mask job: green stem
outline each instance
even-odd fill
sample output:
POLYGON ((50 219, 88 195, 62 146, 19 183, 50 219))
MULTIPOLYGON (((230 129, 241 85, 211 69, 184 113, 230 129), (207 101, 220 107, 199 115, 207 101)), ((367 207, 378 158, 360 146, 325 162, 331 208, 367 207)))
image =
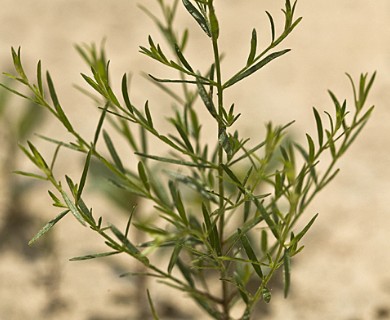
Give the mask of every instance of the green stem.
MULTIPOLYGON (((222 145, 218 143, 218 182, 219 204, 219 235, 222 251, 223 253, 225 219, 225 203, 224 196, 225 192, 224 187, 224 171, 221 165, 223 164, 224 158, 222 145)), ((217 84, 218 112, 220 119, 223 117, 223 89, 221 71, 220 57, 218 45, 218 33, 212 32, 212 42, 214 57, 215 68, 217 84)), ((223 316, 222 320, 229 320, 230 316, 229 303, 229 297, 228 284, 226 281, 222 281, 222 312, 223 316)), ((222 131, 226 129, 225 125, 220 121, 218 121, 217 136, 218 141, 222 131)), ((215 11, 213 4, 213 0, 209 0, 208 7, 210 16, 215 16, 215 11)), ((221 268, 221 277, 223 280, 226 276, 227 268, 221 268)))

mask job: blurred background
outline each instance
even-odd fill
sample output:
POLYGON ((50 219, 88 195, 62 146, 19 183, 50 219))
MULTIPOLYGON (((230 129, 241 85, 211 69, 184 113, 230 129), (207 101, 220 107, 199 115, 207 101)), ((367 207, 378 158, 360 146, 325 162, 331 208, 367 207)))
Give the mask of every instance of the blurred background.
MULTIPOLYGON (((341 99, 347 98, 352 104, 352 94, 345 71, 357 80, 360 73, 377 71, 377 77, 368 104, 376 104, 376 110, 362 134, 339 164, 342 172, 329 187, 323 191, 307 211, 307 221, 318 211, 320 216, 306 238, 304 252, 294 260, 291 296, 286 301, 276 289, 271 303, 262 313, 262 319, 272 320, 336 319, 345 320, 390 319, 390 178, 389 127, 390 117, 390 2, 386 0, 367 1, 357 0, 304 1, 299 0, 296 15, 304 17, 302 22, 283 46, 293 49, 290 53, 267 66, 264 70, 231 90, 228 99, 240 107, 242 131, 252 137, 262 136, 267 120, 280 125, 296 119, 292 133, 298 140, 315 131, 312 108, 334 111, 326 89, 330 89, 341 99)), ((0 90, 0 320, 47 319, 103 320, 146 319, 145 290, 135 279, 117 277, 132 268, 132 263, 120 256, 99 261, 69 262, 68 258, 102 250, 100 240, 69 218, 63 221, 44 239, 31 248, 26 243, 46 221, 52 219, 56 213, 47 194, 48 185, 15 176, 11 171, 33 168, 16 145, 29 139, 48 152, 52 152, 51 146, 34 136, 34 132, 61 138, 66 134, 46 113, 42 114, 18 97, 11 96, 0 90)), ((158 40, 159 34, 153 24, 137 6, 137 1, 76 0, 0 0, 0 71, 12 72, 11 46, 21 47, 22 59, 27 74, 33 79, 38 60, 50 71, 65 111, 81 134, 92 137, 98 114, 90 100, 75 89, 74 85, 85 86, 80 74, 89 72, 74 48, 74 44, 99 43, 105 39, 114 87, 119 87, 123 72, 133 73, 131 93, 133 103, 142 104, 149 99, 152 112, 159 116, 163 125, 165 116, 170 110, 169 100, 139 74, 143 71, 164 77, 164 69, 138 52, 139 45, 146 45, 149 33, 158 40)), ((269 42, 268 21, 264 11, 268 9, 281 24, 283 1, 279 0, 216 1, 220 17, 222 50, 226 55, 224 65, 226 74, 231 74, 246 61, 252 27, 257 27, 260 45, 269 42)), ((165 319, 205 319, 185 296, 180 296, 161 286, 147 283, 165 319)), ((188 49, 189 59, 201 69, 206 66, 210 56, 208 42, 184 11, 179 10, 178 25, 189 26, 193 31, 188 49)), ((91 192, 91 202, 114 223, 125 224, 119 207, 109 206, 97 193, 91 192)), ((59 159, 58 174, 69 173, 78 178, 83 160, 59 159)), ((153 11, 157 6, 154 0, 143 0, 141 4, 153 11)))

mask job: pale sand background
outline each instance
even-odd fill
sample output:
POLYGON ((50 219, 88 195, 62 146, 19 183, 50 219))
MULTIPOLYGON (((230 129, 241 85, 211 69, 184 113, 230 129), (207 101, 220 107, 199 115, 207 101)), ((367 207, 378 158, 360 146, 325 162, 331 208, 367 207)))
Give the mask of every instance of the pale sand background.
MULTIPOLYGON (((276 289, 266 319, 301 320, 325 319, 348 320, 390 319, 390 274, 389 213, 390 137, 388 133, 390 97, 390 2, 386 0, 367 1, 354 0, 299 1, 298 14, 305 18, 287 44, 293 51, 232 91, 237 107, 242 107, 244 131, 254 137, 267 120, 283 124, 295 118, 294 134, 303 138, 305 130, 314 131, 311 107, 333 110, 325 89, 331 88, 341 98, 351 96, 345 72, 357 77, 360 72, 378 71, 377 80, 369 100, 377 109, 362 135, 340 164, 342 172, 333 184, 325 190, 307 212, 307 220, 317 211, 321 214, 305 241, 306 247, 303 253, 294 260, 292 293, 288 300, 284 300, 276 289)), ((41 59, 44 67, 50 70, 62 102, 70 117, 85 135, 90 134, 97 120, 89 101, 72 88, 73 83, 82 84, 80 72, 88 72, 73 48, 73 43, 98 42, 104 37, 108 38, 106 46, 111 63, 113 81, 118 84, 123 72, 132 71, 134 75, 133 101, 140 104, 148 97, 155 114, 169 110, 168 101, 161 99, 157 90, 149 86, 138 74, 142 69, 163 76, 163 71, 137 52, 138 45, 145 44, 147 33, 158 34, 151 22, 137 9, 135 1, 71 0, 0 0, 0 70, 10 70, 10 46, 22 46, 23 59, 27 72, 33 77, 36 62, 41 59)), ((53 247, 41 245, 37 250, 26 248, 25 243, 42 222, 53 216, 55 212, 48 204, 47 185, 35 186, 35 194, 29 191, 24 209, 31 219, 2 235, 0 262, 0 320, 39 319, 111 320, 136 319, 137 300, 134 292, 139 288, 133 280, 119 279, 118 274, 129 269, 127 259, 115 258, 99 262, 71 263, 68 258, 101 249, 95 238, 71 219, 64 220, 52 235, 53 247)), ((257 26, 260 40, 268 41, 268 34, 258 28, 266 25, 265 9, 277 16, 284 1, 249 1, 225 0, 226 6, 221 8, 222 46, 227 55, 225 62, 228 72, 233 72, 247 56, 251 27, 257 26)), ((192 315, 197 319, 205 319, 193 311, 188 299, 148 284, 157 302, 178 304, 185 319, 192 315)), ((13 201, 7 197, 10 170, 31 168, 19 151, 3 171, 1 180, 2 210, 13 201)), ((192 61, 202 68, 209 54, 200 32, 195 31, 193 44, 189 48, 192 61)), ((54 122, 46 119, 39 133, 63 135, 54 122)), ((77 173, 81 163, 65 159, 59 169, 77 173)), ((1 158, 10 154, 6 142, 1 140, 1 158)), ((17 99, 11 99, 11 107, 17 110, 23 104, 17 99)), ((123 224, 121 216, 112 214, 111 220, 123 224)), ((188 18, 179 18, 180 22, 193 26, 188 18)), ((154 1, 146 0, 143 5, 154 5, 154 1)), ((4 226, 5 216, 3 211, 0 226, 4 226)), ((46 145, 33 138, 41 147, 46 145)), ((9 119, 13 117, 9 108, 9 119)))

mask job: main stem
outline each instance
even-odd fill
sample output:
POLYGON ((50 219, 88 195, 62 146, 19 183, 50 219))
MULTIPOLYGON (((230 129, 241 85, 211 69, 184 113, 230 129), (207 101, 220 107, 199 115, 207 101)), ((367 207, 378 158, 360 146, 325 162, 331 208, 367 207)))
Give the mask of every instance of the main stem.
MULTIPOLYGON (((218 145, 218 183, 219 205, 219 224, 218 226, 222 253, 223 251, 224 239, 225 211, 224 188, 224 181, 223 177, 224 173, 222 166, 224 158, 222 145, 219 142, 219 137, 221 133, 225 128, 224 124, 219 120, 218 123, 217 133, 218 145)), ((219 119, 222 119, 223 117, 223 92, 220 59, 217 36, 214 32, 212 35, 212 41, 215 65, 217 85, 218 111, 219 119)), ((228 285, 226 281, 222 280, 222 305, 223 311, 222 320, 229 320, 230 316, 229 303, 229 298, 228 285)), ((213 0, 209 0, 208 7, 210 13, 214 14, 213 0)), ((221 272, 221 279, 226 278, 226 269, 224 268, 221 272)))

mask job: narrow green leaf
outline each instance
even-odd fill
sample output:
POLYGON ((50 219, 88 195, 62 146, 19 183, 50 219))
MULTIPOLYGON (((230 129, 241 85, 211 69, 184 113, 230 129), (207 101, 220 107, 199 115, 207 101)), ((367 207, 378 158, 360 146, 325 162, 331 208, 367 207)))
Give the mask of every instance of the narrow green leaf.
POLYGON ((166 189, 161 180, 158 176, 152 174, 149 176, 149 180, 151 187, 151 188, 160 201, 169 207, 171 206, 171 202, 168 196, 166 189))
POLYGON ((71 143, 64 143, 64 142, 59 140, 53 139, 49 137, 38 134, 36 135, 44 140, 45 140, 58 146, 63 146, 71 150, 77 151, 85 153, 86 151, 84 147, 79 144, 71 143))
POLYGON ((95 132, 93 146, 95 147, 98 141, 98 139, 100 135, 101 129, 103 125, 105 117, 107 113, 107 110, 109 106, 109 103, 106 103, 106 104, 99 119, 99 121, 96 129, 95 132))
POLYGON ((75 257, 70 259, 69 261, 78 261, 89 260, 97 258, 105 257, 113 255, 118 254, 121 252, 119 251, 111 251, 109 252, 99 253, 86 255, 82 256, 75 257))
POLYGON ((177 70, 181 72, 186 74, 190 74, 192 76, 193 74, 189 71, 188 71, 182 66, 176 62, 172 60, 169 61, 169 66, 176 69, 177 70))
POLYGON ((151 76, 150 78, 147 74, 143 74, 144 78, 152 83, 168 95, 170 96, 180 104, 184 105, 185 103, 182 97, 179 95, 172 89, 163 83, 156 81, 153 80, 151 76))
POLYGON ((63 191, 61 191, 61 194, 65 202, 65 203, 71 212, 80 223, 84 226, 86 226, 86 224, 80 212, 73 202, 70 199, 67 194, 63 191))
POLYGON ((185 209, 182 201, 180 192, 178 190, 177 195, 175 205, 178 211, 180 216, 185 224, 187 225, 189 224, 188 221, 185 209))
POLYGON ((76 203, 78 202, 80 198, 84 188, 88 173, 93 149, 90 149, 87 155, 83 171, 82 176, 81 176, 78 189, 76 199, 75 198, 76 203))
POLYGON ((206 228, 209 240, 211 245, 216 252, 220 257, 221 253, 221 246, 217 228, 216 224, 211 222, 210 215, 210 213, 206 207, 204 203, 202 203, 202 211, 206 228))
POLYGON ((31 162, 35 164, 36 162, 36 161, 33 154, 25 147, 23 145, 19 144, 18 145, 19 147, 23 152, 30 160, 31 162))
MULTIPOLYGON (((301 194, 302 192, 302 190, 303 184, 307 176, 306 175, 307 172, 305 167, 303 167, 300 172, 297 176, 295 181, 296 183, 295 190, 296 194, 301 194)), ((311 175, 316 183, 317 183, 317 179, 314 168, 312 166, 311 169, 311 175)), ((309 180, 308 177, 307 180, 309 180)), ((310 163, 309 165, 311 166, 310 163)))
POLYGON ((41 66, 41 62, 39 59, 37 66, 37 80, 39 92, 43 95, 44 91, 43 92, 42 75, 41 66))
POLYGON ((157 51, 162 61, 166 63, 170 63, 169 62, 162 50, 159 44, 157 46, 157 51))
POLYGON ((273 18, 269 12, 267 10, 266 13, 269 19, 271 28, 271 43, 274 43, 275 39, 275 27, 273 18))
POLYGON ((261 202, 256 198, 252 196, 252 200, 255 204, 261 215, 261 216, 266 222, 271 231, 275 237, 275 238, 279 240, 280 238, 279 232, 276 223, 272 220, 271 216, 266 210, 261 202))
POLYGON ((147 133, 145 127, 141 126, 140 129, 141 148, 141 149, 144 154, 147 154, 148 152, 148 142, 147 133))
POLYGON ((244 222, 246 222, 249 216, 251 207, 251 201, 245 201, 244 204, 244 222))
POLYGON ((92 209, 88 209, 88 208, 82 198, 80 198, 77 204, 80 209, 82 214, 83 214, 84 220, 85 218, 87 223, 88 221, 88 224, 93 225, 95 224, 95 222, 94 218, 92 214, 92 209))
POLYGON ((60 104, 55 90, 53 82, 49 73, 49 72, 46 73, 47 79, 47 83, 49 88, 49 92, 53 103, 57 113, 58 118, 63 124, 68 131, 72 132, 74 131, 60 104))
POLYGON ((17 54, 13 47, 11 49, 14 65, 15 68, 18 73, 21 77, 23 79, 21 79, 24 84, 28 84, 28 79, 23 69, 21 61, 21 47, 18 48, 18 51, 17 54))
POLYGON ((117 168, 118 169, 123 173, 125 173, 125 170, 118 154, 114 146, 110 137, 106 131, 104 129, 103 131, 103 135, 106 145, 115 164, 117 168))
POLYGON ((81 46, 76 44, 75 47, 76 50, 81 57, 88 66, 90 66, 94 63, 93 62, 89 57, 88 52, 88 46, 81 46))
POLYGON ((126 248, 128 253, 135 258, 144 264, 148 266, 149 262, 148 258, 144 255, 129 241, 127 237, 125 237, 123 233, 113 225, 111 225, 110 228, 111 230, 114 234, 122 243, 124 247, 125 248, 126 248))
POLYGON ((155 236, 155 235, 159 235, 166 236, 168 232, 166 230, 153 226, 149 223, 133 223, 133 224, 136 228, 149 234, 155 236))
POLYGON ((308 140, 309 151, 308 158, 309 156, 309 160, 312 164, 314 162, 315 150, 315 148, 313 140, 310 135, 306 134, 307 142, 308 140))
POLYGON ((323 182, 321 186, 323 187, 333 180, 340 171, 340 169, 336 169, 328 179, 323 182))
POLYGON ((70 189, 73 196, 76 197, 78 187, 68 175, 65 175, 66 181, 68 185, 69 189, 70 189))
POLYGON ((241 192, 245 194, 245 190, 241 182, 232 171, 231 171, 229 167, 224 164, 221 164, 221 166, 223 169, 232 180, 237 186, 240 190, 241 192))
POLYGON ((250 300, 249 295, 249 294, 245 288, 244 282, 242 280, 240 276, 237 272, 234 273, 234 277, 236 284, 236 286, 239 291, 241 297, 245 303, 246 304, 248 304, 250 300))
POLYGON ((184 66, 188 70, 191 72, 194 72, 192 68, 184 56, 182 52, 177 44, 175 44, 175 50, 176 54, 180 61, 184 66))
MULTIPOLYGON (((161 79, 154 76, 150 74, 147 75, 152 79, 157 82, 164 83, 186 83, 195 84, 198 82, 194 80, 176 79, 161 79)), ((210 82, 202 78, 201 81, 202 84, 210 84, 210 82)))
POLYGON ((356 87, 354 82, 352 78, 348 73, 346 74, 349 79, 353 89, 354 98, 355 102, 355 106, 358 113, 361 110, 364 105, 366 101, 366 99, 374 81, 375 80, 376 72, 374 72, 367 85, 366 87, 366 82, 367 74, 362 74, 360 75, 359 84, 359 92, 357 93, 356 87))
POLYGON ((183 33, 181 42, 180 47, 181 51, 185 51, 183 50, 187 47, 186 46, 188 39, 189 32, 188 29, 185 29, 183 33))
POLYGON ((329 121, 330 127, 330 132, 332 132, 333 134, 334 130, 334 125, 332 116, 328 113, 330 112, 325 111, 324 112, 327 116, 329 121))
POLYGON ((288 249, 285 249, 283 258, 283 262, 284 268, 283 268, 284 288, 284 297, 287 298, 289 292, 291 279, 291 261, 288 249))
MULTIPOLYGON (((144 114, 137 109, 135 108, 133 108, 133 111, 137 118, 137 122, 141 124, 140 130, 146 130, 146 128, 150 130, 151 131, 153 131, 153 129, 150 125, 147 119, 148 118, 145 118, 144 114)), ((148 105, 148 102, 146 102, 145 105, 145 107, 147 103, 148 105)))
POLYGON ((176 263, 179 269, 183 276, 186 280, 192 289, 193 287, 194 289, 195 285, 192 275, 191 271, 187 266, 187 265, 182 262, 180 258, 178 258, 176 263))
POLYGON ((285 10, 281 10, 285 13, 286 19, 285 26, 285 30, 286 30, 291 26, 292 20, 292 15, 293 13, 291 9, 291 4, 290 0, 286 0, 285 5, 285 10))
POLYGON ((359 125, 355 130, 353 134, 349 137, 348 141, 339 151, 339 155, 341 155, 347 150, 357 137, 360 133, 361 131, 364 127, 374 108, 374 106, 372 106, 358 121, 359 125))
POLYGON ((151 159, 162 162, 169 163, 186 166, 192 167, 203 168, 211 168, 212 166, 208 164, 204 164, 191 162, 187 161, 174 159, 157 156, 147 154, 136 152, 135 153, 135 154, 142 157, 151 159))
POLYGON ((49 190, 48 192, 53 201, 53 206, 60 207, 66 207, 54 193, 49 190))
POLYGON ((13 171, 13 173, 28 177, 41 180, 47 180, 49 179, 45 176, 42 176, 37 174, 21 171, 20 171, 16 170, 18 171, 13 171))
POLYGON ((144 54, 148 56, 153 59, 157 59, 156 58, 153 52, 150 51, 150 50, 143 46, 138 47, 140 48, 140 53, 144 54))
POLYGON ((253 154, 253 153, 261 148, 266 145, 266 141, 263 141, 251 149, 247 151, 245 149, 245 154, 241 156, 234 160, 235 161, 230 162, 230 165, 232 165, 242 160, 246 159, 253 154))
POLYGON ((257 49, 257 34, 256 29, 253 29, 252 34, 251 43, 250 52, 247 61, 247 66, 250 66, 254 61, 257 49))
POLYGON ((130 228, 132 220, 135 210, 136 206, 133 206, 133 207, 130 213, 127 223, 124 236, 126 237, 124 238, 127 238, 129 233, 130 228))
POLYGON ((337 107, 336 108, 336 125, 335 130, 338 130, 341 126, 342 125, 346 125, 345 121, 345 117, 347 113, 346 110, 346 104, 347 104, 346 100, 344 100, 342 105, 337 107))
MULTIPOLYGON (((191 123, 191 135, 197 140, 199 140, 200 136, 201 126, 199 123, 198 116, 196 112, 191 108, 189 108, 189 111, 191 123)), ((207 156, 204 158, 207 159, 207 156)), ((206 144, 205 149, 207 146, 206 144)))
MULTIPOLYGON (((0 82, 0 87, 2 87, 12 93, 23 98, 32 102, 36 103, 36 101, 30 97, 27 96, 1 83, 0 82)), ((18 80, 16 78, 9 74, 5 74, 6 76, 10 78, 18 80)))
POLYGON ((334 93, 330 90, 328 90, 328 92, 335 106, 336 111, 336 115, 341 108, 341 105, 334 93))
POLYGON ((200 11, 188 0, 182 0, 183 3, 186 9, 192 16, 200 26, 206 34, 210 37, 212 37, 211 31, 207 21, 200 11))
POLYGON ((261 233, 261 249, 263 253, 264 254, 268 253, 268 235, 266 231, 266 230, 263 229, 261 233))
POLYGON ((106 95, 107 100, 108 100, 116 106, 120 108, 122 108, 121 104, 120 104, 118 99, 112 89, 107 82, 106 84, 105 82, 105 88, 107 92, 108 96, 106 95))
MULTIPOLYGON (((376 72, 374 72, 371 77, 368 83, 363 90, 363 93, 359 100, 361 108, 363 107, 366 101, 368 95, 375 80, 376 76, 376 72)), ((366 73, 365 78, 367 75, 366 73)))
POLYGON ((58 144, 55 149, 51 162, 50 167, 50 171, 53 172, 56 161, 61 147, 62 147, 62 144, 58 144))
POLYGON ((303 237, 311 227, 318 216, 318 212, 309 222, 294 238, 290 246, 296 245, 303 237))
POLYGON ((198 89, 199 96, 200 96, 206 107, 209 112, 214 118, 219 120, 219 117, 217 111, 211 98, 207 92, 205 88, 198 77, 196 78, 196 82, 198 89))
POLYGON ((227 81, 222 87, 227 88, 247 77, 251 75, 266 65, 273 60, 285 54, 290 51, 292 50, 290 49, 286 49, 284 50, 272 53, 251 67, 250 68, 246 68, 244 71, 239 73, 227 81))
POLYGON ((179 124, 176 123, 174 124, 184 143, 188 150, 189 151, 192 153, 194 153, 194 150, 192 145, 189 139, 187 134, 184 130, 179 124))
POLYGON ((127 76, 125 73, 122 78, 122 95, 126 106, 130 113, 133 113, 133 106, 130 101, 128 91, 127 76))
POLYGON ((278 170, 275 174, 275 197, 278 198, 283 194, 284 190, 283 191, 284 181, 284 174, 282 177, 282 175, 278 170))
POLYGON ((313 107, 313 110, 316 122, 319 147, 322 147, 323 143, 323 127, 321 118, 316 108, 313 107))
POLYGON ((66 210, 62 212, 52 220, 47 223, 29 242, 28 243, 29 246, 33 244, 35 242, 41 237, 45 234, 60 220, 70 211, 68 210, 66 210))
POLYGON ((86 82, 94 89, 100 94, 103 96, 104 96, 104 91, 100 88, 99 84, 94 81, 93 79, 88 76, 84 74, 81 74, 81 75, 86 82))
POLYGON ((43 157, 36 148, 30 141, 27 141, 28 144, 30 149, 32 152, 32 157, 29 158, 32 159, 33 163, 34 163, 41 169, 46 173, 48 173, 49 169, 49 168, 46 162, 43 157))
POLYGON ((246 234, 241 231, 241 229, 238 229, 238 233, 240 237, 241 242, 248 257, 252 262, 252 265, 255 271, 260 278, 261 279, 265 278, 264 277, 263 273, 259 264, 259 262, 246 234))
POLYGON ((168 273, 171 274, 173 268, 177 263, 178 258, 183 245, 183 243, 181 242, 179 242, 176 244, 171 256, 168 267, 168 273))
MULTIPOLYGON (((199 181, 199 179, 197 178, 176 172, 168 172, 171 176, 175 178, 175 181, 177 181, 196 191, 203 198, 208 200, 206 201, 210 201, 217 204, 218 203, 217 194, 217 193, 210 190, 209 186, 203 182, 199 181)), ((230 201, 229 199, 225 198, 226 201, 230 201)))
POLYGON ((346 74, 350 81, 352 87, 354 99, 355 105, 355 106, 358 110, 358 98, 356 90, 356 87, 354 82, 350 74, 346 73, 346 74))
POLYGON ((146 101, 144 109, 145 109, 145 113, 148 124, 153 130, 154 127, 152 117, 150 113, 149 104, 148 106, 148 101, 146 101))
POLYGON ((336 156, 336 149, 331 132, 330 132, 327 130, 325 131, 328 139, 327 138, 328 147, 330 148, 331 154, 333 158, 333 160, 336 156))
POLYGON ((153 319, 154 320, 159 320, 159 318, 156 311, 151 297, 150 294, 149 290, 147 290, 147 294, 149 306, 152 313, 153 319))
POLYGON ((168 183, 169 190, 171 194, 172 202, 173 200, 173 204, 174 206, 177 198, 177 192, 178 192, 176 187, 175 182, 174 182, 171 180, 169 180, 168 183))
POLYGON ((148 177, 144 166, 142 162, 140 161, 138 164, 138 173, 141 180, 143 184, 147 191, 150 191, 150 185, 148 177))
POLYGON ((357 110, 360 110, 363 106, 365 99, 366 94, 365 93, 365 85, 367 74, 362 74, 360 75, 359 88, 359 94, 358 98, 359 104, 358 102, 357 110))
MULTIPOLYGON (((104 243, 109 247, 115 250, 116 251, 124 252, 122 251, 124 251, 122 247, 123 246, 121 246, 114 242, 105 241, 104 243)), ((101 229, 102 230, 106 231, 105 230, 109 229, 109 227, 105 227, 101 229)))

